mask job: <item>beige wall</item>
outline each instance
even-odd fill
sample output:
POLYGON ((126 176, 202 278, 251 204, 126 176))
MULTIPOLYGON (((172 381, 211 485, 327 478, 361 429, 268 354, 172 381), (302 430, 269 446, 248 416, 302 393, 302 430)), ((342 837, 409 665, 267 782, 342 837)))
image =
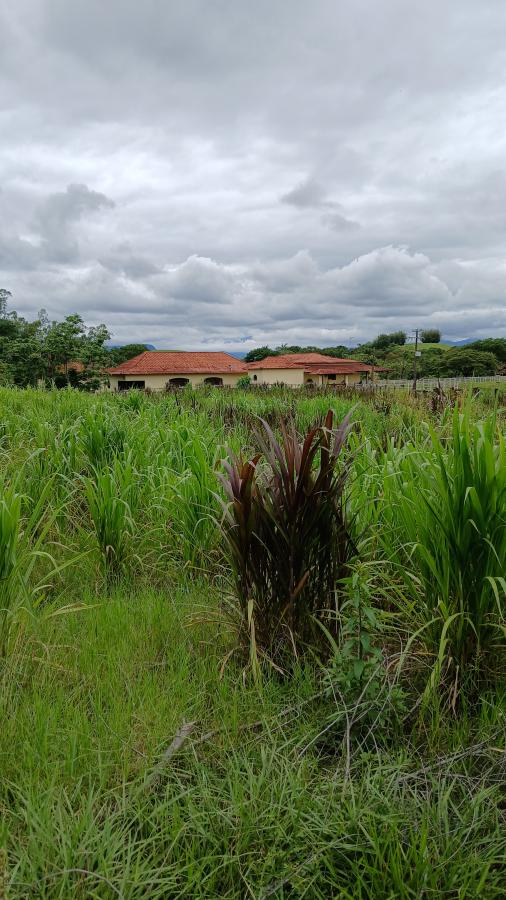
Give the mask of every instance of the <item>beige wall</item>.
MULTIPOLYGON (((204 383, 206 377, 213 377, 204 375, 190 375, 186 376, 172 375, 142 375, 115 376, 109 376, 110 390, 114 391, 118 390, 118 383, 132 381, 144 381, 145 387, 151 390, 156 391, 164 390, 171 378, 188 377, 190 384, 195 387, 204 383)), ((223 386, 235 386, 242 374, 232 373, 227 373, 216 377, 222 378, 223 386)))
MULTIPOLYGON (((365 381, 365 373, 353 373, 344 375, 342 374, 337 374, 335 379, 329 379, 328 376, 323 375, 319 383, 327 385, 354 385, 360 383, 361 379, 365 381)), ((317 376, 312 376, 316 378, 317 376)))
MULTIPOLYGON (((282 383, 293 387, 301 386, 311 380, 316 385, 336 385, 343 384, 350 385, 359 383, 362 377, 365 381, 365 374, 356 373, 345 375, 337 375, 336 380, 329 380, 327 376, 305 374, 302 369, 258 369, 249 371, 252 384, 266 384, 271 385, 282 383), (258 376, 255 382, 253 375, 258 376)), ((175 375, 129 375, 124 377, 118 376, 109 376, 110 390, 114 391, 118 390, 118 382, 140 380, 145 382, 145 387, 155 391, 164 390, 171 378, 184 377, 175 375)), ((236 386, 241 374, 228 373, 221 376, 224 386, 236 386)), ((195 387, 204 383, 205 378, 210 376, 200 375, 188 376, 191 385, 195 387)))
POLYGON ((301 369, 257 369, 249 371, 250 377, 253 383, 262 384, 270 384, 283 383, 290 386, 301 386, 310 382, 316 385, 350 385, 359 383, 363 377, 361 373, 356 373, 344 375, 337 375, 335 380, 331 380, 325 375, 313 375, 306 373, 301 369), (257 374, 257 380, 256 383, 252 377, 257 374))
POLYGON ((293 386, 299 386, 303 384, 304 374, 302 369, 256 369, 249 372, 250 378, 253 384, 268 384, 272 385, 277 383, 281 383, 293 386), (256 374, 257 380, 253 380, 256 374))

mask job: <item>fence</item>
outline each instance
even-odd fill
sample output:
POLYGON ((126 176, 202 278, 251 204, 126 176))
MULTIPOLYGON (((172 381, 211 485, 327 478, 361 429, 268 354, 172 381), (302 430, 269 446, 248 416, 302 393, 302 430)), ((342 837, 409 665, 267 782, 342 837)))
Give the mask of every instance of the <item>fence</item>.
MULTIPOLYGON (((432 378, 419 378, 417 381, 417 389, 422 390, 432 390, 440 385, 443 388, 459 387, 473 384, 497 382, 499 387, 499 383, 506 384, 506 375, 490 375, 488 376, 454 377, 432 378)), ((411 389, 413 385, 413 379, 402 379, 396 380, 389 380, 373 381, 374 386, 378 388, 398 388, 411 389)))

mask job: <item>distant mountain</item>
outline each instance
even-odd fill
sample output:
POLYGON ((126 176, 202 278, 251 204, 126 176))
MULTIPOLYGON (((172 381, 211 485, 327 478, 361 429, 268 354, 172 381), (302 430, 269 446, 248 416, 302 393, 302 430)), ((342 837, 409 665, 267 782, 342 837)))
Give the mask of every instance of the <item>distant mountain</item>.
POLYGON ((468 338, 458 341, 454 341, 444 338, 441 340, 448 345, 453 346, 464 346, 468 344, 473 343, 480 339, 476 338, 468 338))

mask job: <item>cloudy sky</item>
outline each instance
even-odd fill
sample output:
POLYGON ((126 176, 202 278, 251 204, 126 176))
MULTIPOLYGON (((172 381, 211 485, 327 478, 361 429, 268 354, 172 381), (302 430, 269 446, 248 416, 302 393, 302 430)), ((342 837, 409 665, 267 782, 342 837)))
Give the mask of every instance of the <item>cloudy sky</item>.
POLYGON ((438 326, 448 338, 506 334, 506 10, 505 0, 221 0, 0 0, 0 286, 12 290, 14 308, 31 317, 43 306, 53 318, 79 311, 89 324, 106 321, 116 341, 147 340, 159 347, 245 350, 262 343, 357 343, 385 330, 438 326))

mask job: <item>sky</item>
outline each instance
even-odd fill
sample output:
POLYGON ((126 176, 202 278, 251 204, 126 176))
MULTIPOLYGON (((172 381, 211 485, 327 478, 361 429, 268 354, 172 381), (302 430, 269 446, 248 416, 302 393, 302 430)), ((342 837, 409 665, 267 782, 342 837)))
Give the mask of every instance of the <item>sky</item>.
POLYGON ((506 4, 499 0, 239 0, 0 0, 0 286, 12 292, 12 306, 28 318, 44 307, 52 319, 78 311, 89 325, 106 322, 116 342, 147 341, 159 348, 248 350, 261 344, 357 344, 385 331, 438 327, 449 340, 506 334, 506 4))

